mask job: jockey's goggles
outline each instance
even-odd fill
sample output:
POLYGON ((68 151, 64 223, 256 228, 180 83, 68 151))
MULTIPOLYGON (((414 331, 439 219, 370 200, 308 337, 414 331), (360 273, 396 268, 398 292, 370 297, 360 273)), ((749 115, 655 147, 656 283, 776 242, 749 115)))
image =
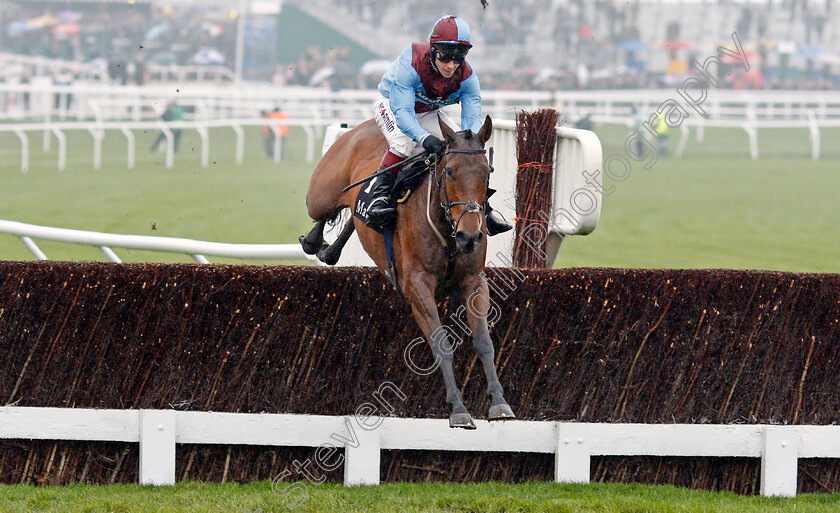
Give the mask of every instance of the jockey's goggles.
POLYGON ((446 53, 436 52, 436 57, 440 62, 447 63, 454 61, 455 63, 461 65, 464 61, 466 56, 462 54, 463 55, 455 55, 446 53))
POLYGON ((448 63, 453 61, 457 64, 462 64, 470 48, 466 45, 460 44, 448 44, 439 43, 431 45, 437 59, 444 63, 448 63))

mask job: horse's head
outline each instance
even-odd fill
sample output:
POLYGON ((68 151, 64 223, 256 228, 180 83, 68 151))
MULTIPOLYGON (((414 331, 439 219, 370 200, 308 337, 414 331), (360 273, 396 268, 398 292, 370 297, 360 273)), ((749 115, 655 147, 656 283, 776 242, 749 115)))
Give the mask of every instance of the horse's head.
POLYGON ((441 203, 455 239, 457 249, 463 253, 473 253, 486 236, 484 226, 486 195, 491 170, 484 147, 492 132, 492 122, 488 115, 479 133, 475 134, 470 131, 455 132, 439 119, 441 131, 448 144, 448 148, 438 167, 437 176, 441 203))

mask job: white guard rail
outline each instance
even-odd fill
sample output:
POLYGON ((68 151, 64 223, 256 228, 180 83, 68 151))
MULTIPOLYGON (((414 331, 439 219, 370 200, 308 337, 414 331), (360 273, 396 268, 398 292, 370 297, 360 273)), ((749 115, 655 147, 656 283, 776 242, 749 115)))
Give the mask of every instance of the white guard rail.
POLYGON ((49 260, 32 239, 34 238, 68 243, 97 246, 111 262, 121 263, 121 259, 113 252, 112 247, 129 249, 179 253, 191 255, 196 262, 204 264, 210 263, 205 255, 241 259, 282 260, 306 260, 317 261, 313 256, 306 255, 299 244, 237 244, 200 241, 182 238, 113 234, 41 226, 5 220, 0 220, 0 234, 17 235, 38 260, 49 260))
POLYGON ((446 419, 429 419, 277 414, 253 414, 159 410, 107 410, 0 406, 0 439, 34 439, 139 442, 140 484, 171 485, 175 483, 176 444, 217 444, 344 448, 344 456, 334 456, 331 451, 314 451, 315 464, 327 452, 334 469, 344 460, 344 485, 375 485, 380 483, 380 450, 441 450, 445 451, 555 453, 555 482, 586 483, 590 481, 590 457, 595 456, 731 457, 761 458, 761 495, 791 497, 797 493, 798 458, 840 458, 840 426, 719 425, 584 423, 543 421, 524 421, 490 422, 477 419, 475 431, 450 429, 446 419))
MULTIPOLYGON (((171 85, 121 86, 79 82, 68 85, 58 85, 48 82, 27 84, 0 83, 0 117, 11 119, 29 118, 58 119, 87 119, 97 116, 90 103, 119 100, 143 108, 156 110, 174 98, 184 105, 194 105, 211 118, 245 117, 258 115, 260 110, 279 104, 288 112, 315 109, 325 120, 348 121, 346 112, 364 112, 363 118, 368 118, 376 90, 347 89, 338 91, 317 87, 277 86, 255 83, 239 84, 235 87, 208 83, 183 83, 177 89, 171 85), (23 101, 26 94, 30 101, 23 101)), ((631 116, 634 111, 650 114, 678 92, 675 88, 636 90, 530 91, 497 91, 487 90, 482 92, 482 111, 496 119, 514 119, 517 111, 551 107, 574 118, 587 113, 596 116, 631 116)), ((777 91, 712 89, 703 105, 710 119, 751 120, 779 120, 804 119, 812 112, 820 119, 840 119, 840 91, 777 91)))
MULTIPOLYGON (((274 126, 275 133, 282 126, 290 126, 299 127, 305 132, 307 140, 306 146, 307 160, 311 163, 315 157, 315 141, 318 136, 318 130, 327 125, 320 119, 277 120, 269 121, 259 118, 254 119, 236 119, 162 122, 164 121, 116 122, 59 122, 11 124, 0 124, 0 133, 11 132, 17 136, 21 145, 21 172, 28 173, 30 149, 29 133, 43 132, 43 151, 49 151, 52 133, 58 141, 58 171, 65 171, 67 159, 67 145, 65 131, 85 131, 90 133, 94 141, 93 164, 94 169, 101 169, 102 149, 106 129, 115 132, 120 131, 127 141, 127 166, 132 169, 135 163, 136 143, 133 131, 138 130, 162 131, 166 139, 166 168, 174 167, 174 136, 172 130, 195 129, 201 138, 201 163, 204 168, 209 166, 210 139, 208 129, 215 128, 230 128, 236 136, 235 159, 238 164, 243 163, 245 142, 244 126, 274 126)), ((275 162, 279 162, 280 153, 276 151, 275 162)))

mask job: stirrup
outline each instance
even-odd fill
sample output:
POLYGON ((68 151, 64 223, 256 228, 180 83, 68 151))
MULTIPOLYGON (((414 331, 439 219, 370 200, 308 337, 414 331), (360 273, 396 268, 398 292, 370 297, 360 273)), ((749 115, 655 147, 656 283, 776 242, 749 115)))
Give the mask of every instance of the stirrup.
POLYGON ((397 209, 389 206, 391 202, 389 197, 385 196, 374 199, 367 211, 365 225, 374 228, 384 228, 395 223, 397 216, 397 209), (381 208, 374 208, 381 206, 381 208))

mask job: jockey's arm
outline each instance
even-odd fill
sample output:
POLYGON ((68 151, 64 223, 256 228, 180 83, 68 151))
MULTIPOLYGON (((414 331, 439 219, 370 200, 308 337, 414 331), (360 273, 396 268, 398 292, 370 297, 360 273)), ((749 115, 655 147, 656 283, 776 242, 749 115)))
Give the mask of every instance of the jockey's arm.
POLYGON ((417 122, 415 112, 415 90, 420 87, 420 77, 411 64, 410 48, 400 56, 391 87, 389 100, 391 109, 394 114, 398 129, 418 143, 429 133, 417 122))
POLYGON ((474 133, 478 133, 482 127, 481 112, 481 96, 479 82, 475 72, 470 77, 461 84, 461 95, 460 99, 461 107, 461 126, 462 130, 470 130, 474 133))

